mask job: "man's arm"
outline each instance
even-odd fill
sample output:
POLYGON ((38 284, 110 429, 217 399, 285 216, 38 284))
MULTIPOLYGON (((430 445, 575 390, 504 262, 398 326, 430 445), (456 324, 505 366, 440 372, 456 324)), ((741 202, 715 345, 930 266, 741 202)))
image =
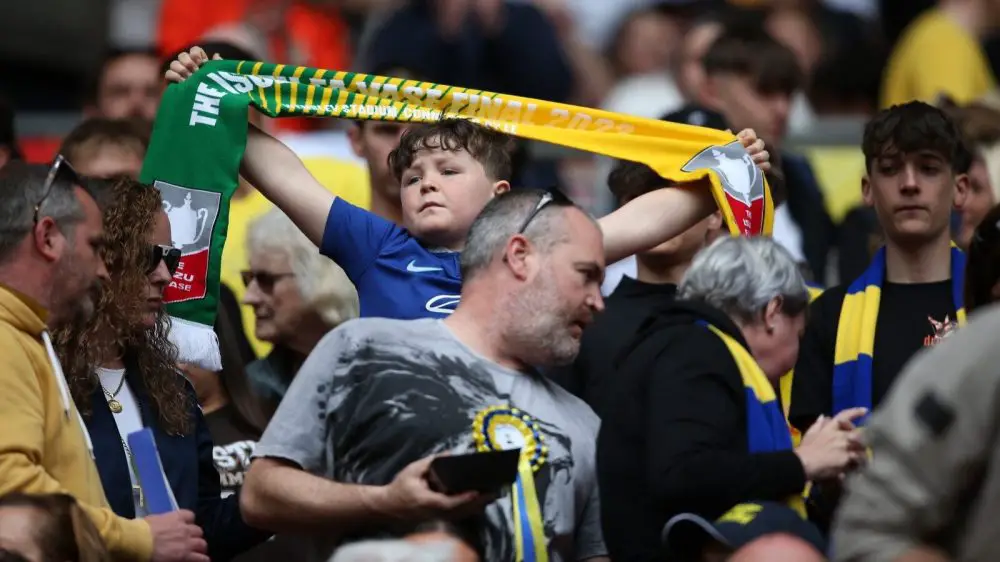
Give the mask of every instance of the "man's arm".
POLYGON ((996 448, 998 403, 1000 350, 996 346, 996 334, 1000 329, 1000 311, 993 309, 917 359, 907 367, 866 428, 873 452, 868 466, 849 481, 834 526, 832 545, 836 561, 894 562, 947 559, 933 550, 944 545, 927 544, 928 537, 955 536, 963 522, 969 523, 966 500, 980 491, 984 475, 976 467, 986 467, 996 448))
POLYGON ((329 532, 346 533, 359 528, 382 523, 392 518, 393 510, 387 497, 385 487, 342 484, 304 471, 293 463, 279 458, 258 458, 253 463, 247 475, 240 499, 243 514, 249 524, 279 532, 329 532))
POLYGON ((331 475, 336 455, 346 452, 327 450, 337 441, 331 419, 350 416, 336 413, 341 404, 350 403, 353 392, 364 392, 357 380, 344 373, 350 369, 353 356, 366 350, 350 334, 357 324, 349 323, 330 331, 316 346, 296 375, 287 393, 256 447, 253 464, 247 474, 240 499, 243 516, 250 525, 278 532, 312 530, 328 533, 335 529, 339 533, 374 524, 382 527, 395 520, 408 520, 481 511, 487 500, 475 493, 447 496, 432 491, 426 479, 433 456, 418 460, 403 468, 386 486, 371 486, 340 483, 319 475, 331 475))
MULTIPOLYGON (((3 428, 0 432, 0 496, 14 492, 33 494, 61 493, 75 496, 42 467, 45 438, 45 406, 34 366, 24 351, 16 346, 7 345, 0 360, 0 416, 3 428)), ((153 538, 148 524, 141 520, 130 520, 116 516, 106 505, 96 505, 80 502, 81 507, 93 521, 102 539, 113 554, 130 559, 149 560, 153 552, 153 538)), ((71 411, 64 427, 65 431, 82 431, 75 422, 76 414, 71 411)), ((86 456, 87 452, 81 433, 77 456, 86 456)), ((77 458, 79 463, 91 463, 90 458, 77 458)), ((70 451, 65 457, 70 460, 74 455, 70 451)), ((0 336, 14 340, 7 333, 0 336)))

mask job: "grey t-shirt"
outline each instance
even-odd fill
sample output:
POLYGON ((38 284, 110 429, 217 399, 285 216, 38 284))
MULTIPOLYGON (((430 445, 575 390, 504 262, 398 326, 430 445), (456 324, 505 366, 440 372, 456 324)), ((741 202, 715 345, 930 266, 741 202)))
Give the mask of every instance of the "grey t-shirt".
MULTIPOLYGON (((347 322, 325 336, 305 362, 256 448, 255 457, 275 457, 294 462, 311 473, 348 484, 387 485, 408 463, 442 452, 461 453, 475 451, 473 420, 488 407, 507 406, 518 409, 536 421, 548 454, 535 474, 535 487, 541 508, 550 561, 567 562, 607 555, 603 541, 595 466, 595 444, 600 420, 585 403, 540 375, 516 372, 489 361, 461 343, 439 319, 403 320, 365 318, 347 322)), ((515 560, 514 531, 510 493, 486 507, 483 535, 487 561, 515 560)), ((335 545, 316 536, 317 556, 329 555, 335 545)))

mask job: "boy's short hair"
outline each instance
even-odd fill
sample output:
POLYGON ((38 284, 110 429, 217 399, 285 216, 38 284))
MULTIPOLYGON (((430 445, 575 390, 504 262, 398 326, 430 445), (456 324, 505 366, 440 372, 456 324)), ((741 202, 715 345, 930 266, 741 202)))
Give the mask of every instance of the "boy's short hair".
POLYGON ((511 153, 514 145, 513 140, 507 135, 491 128, 474 123, 467 119, 452 118, 410 128, 402 135, 399 145, 389 154, 389 165, 397 181, 402 181, 403 172, 411 165, 419 152, 426 150, 463 151, 467 152, 482 165, 487 175, 492 179, 509 181, 512 173, 511 153))
POLYGON ((636 198, 660 188, 674 186, 676 182, 663 178, 647 165, 637 162, 626 160, 616 160, 607 178, 608 186, 619 207, 636 198))
POLYGON ((81 123, 64 138, 59 152, 73 164, 77 163, 85 151, 97 149, 110 145, 134 151, 139 157, 144 157, 148 148, 150 133, 148 126, 133 120, 118 120, 103 118, 91 118, 81 123))
POLYGON ((802 86, 804 79, 794 53, 761 28, 750 23, 738 22, 728 24, 722 32, 705 53, 702 62, 706 74, 729 73, 740 75, 749 78, 757 91, 764 93, 779 93, 790 94, 802 86))
POLYGON ((865 159, 866 171, 870 173, 872 169, 872 163, 878 158, 896 153, 904 154, 927 150, 940 154, 950 165, 954 173, 966 173, 972 162, 972 156, 956 123, 941 109, 920 101, 912 101, 882 110, 866 124, 862 144, 862 149, 865 159))

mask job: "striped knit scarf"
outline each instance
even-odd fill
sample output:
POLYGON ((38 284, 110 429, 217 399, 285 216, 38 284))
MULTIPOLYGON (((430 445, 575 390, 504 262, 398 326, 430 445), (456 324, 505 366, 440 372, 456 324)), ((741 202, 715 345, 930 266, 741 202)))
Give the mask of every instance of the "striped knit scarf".
MULTIPOLYGON (((872 371, 875 335, 880 305, 881 290, 885 274, 885 247, 877 251, 870 265, 862 275, 849 285, 841 310, 836 339, 833 379, 833 415, 853 407, 863 407, 872 412, 872 371)), ((959 326, 963 326, 966 322, 963 298, 965 255, 952 243, 951 254, 951 278, 954 302, 959 326)))
POLYGON ((418 123, 429 123, 445 118, 466 118, 512 135, 646 164, 663 177, 682 182, 709 178, 714 197, 733 235, 771 234, 774 206, 763 175, 732 133, 533 99, 424 82, 328 70, 244 61, 210 61, 184 82, 170 85, 164 93, 140 179, 162 190, 175 242, 183 250, 180 266, 164 297, 174 323, 170 337, 180 348, 181 360, 215 370, 222 368, 213 326, 217 307, 222 250, 227 232, 230 200, 237 187, 238 171, 247 139, 247 113, 250 105, 273 117, 301 116, 418 123))

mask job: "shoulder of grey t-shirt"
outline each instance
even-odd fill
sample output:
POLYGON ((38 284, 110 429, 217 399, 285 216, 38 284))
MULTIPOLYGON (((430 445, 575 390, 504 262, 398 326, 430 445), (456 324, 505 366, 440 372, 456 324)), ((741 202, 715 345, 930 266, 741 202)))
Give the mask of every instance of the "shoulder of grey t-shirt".
POLYGON ((325 335, 316 345, 296 375, 255 449, 253 458, 270 457, 290 461, 311 472, 322 473, 326 468, 327 427, 325 422, 335 381, 364 349, 372 345, 405 341, 422 333, 425 340, 429 332, 426 320, 403 320, 379 318, 361 318, 345 322, 325 335))

